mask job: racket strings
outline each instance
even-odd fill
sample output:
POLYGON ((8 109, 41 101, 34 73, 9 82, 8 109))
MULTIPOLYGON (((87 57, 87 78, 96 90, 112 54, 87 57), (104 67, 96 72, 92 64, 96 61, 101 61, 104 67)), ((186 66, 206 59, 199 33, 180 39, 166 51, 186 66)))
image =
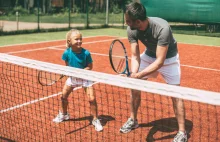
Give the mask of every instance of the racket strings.
POLYGON ((124 72, 125 68, 126 68, 126 64, 124 63, 126 63, 125 56, 126 55, 123 47, 121 44, 122 43, 116 42, 115 42, 113 47, 112 50, 112 57, 113 65, 116 71, 116 72, 120 73, 124 72))
POLYGON ((125 59, 120 59, 120 61, 119 62, 116 70, 120 72, 123 72, 124 71, 125 59))
POLYGON ((57 82, 57 81, 63 77, 63 75, 56 74, 48 72, 40 71, 38 75, 38 80, 41 85, 48 85, 48 86, 53 84, 57 82))

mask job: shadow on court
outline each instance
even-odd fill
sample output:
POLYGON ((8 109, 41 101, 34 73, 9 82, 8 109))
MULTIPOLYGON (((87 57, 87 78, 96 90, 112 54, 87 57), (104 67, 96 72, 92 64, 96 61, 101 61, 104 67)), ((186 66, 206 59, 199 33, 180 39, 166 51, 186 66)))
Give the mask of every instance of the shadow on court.
MULTIPOLYGON (((93 116, 88 116, 79 118, 74 119, 70 119, 66 121, 89 121, 90 123, 89 124, 77 129, 72 131, 66 134, 70 134, 83 129, 91 125, 92 125, 93 116)), ((105 126, 108 122, 109 121, 115 120, 116 119, 111 116, 107 115, 100 115, 99 118, 102 125, 103 126, 105 126)))
MULTIPOLYGON (((146 140, 148 142, 160 141, 163 140, 168 139, 172 139, 174 138, 176 134, 173 134, 165 136, 158 138, 155 139, 154 136, 157 132, 169 133, 178 131, 178 124, 176 118, 172 117, 173 118, 166 118, 154 121, 151 122, 146 124, 144 123, 140 124, 139 127, 152 127, 147 135, 146 140)), ((192 121, 186 120, 186 130, 188 134, 188 140, 190 137, 189 133, 192 131, 193 125, 192 121)))
POLYGON ((0 136, 0 141, 3 142, 15 142, 15 141, 4 137, 0 136))

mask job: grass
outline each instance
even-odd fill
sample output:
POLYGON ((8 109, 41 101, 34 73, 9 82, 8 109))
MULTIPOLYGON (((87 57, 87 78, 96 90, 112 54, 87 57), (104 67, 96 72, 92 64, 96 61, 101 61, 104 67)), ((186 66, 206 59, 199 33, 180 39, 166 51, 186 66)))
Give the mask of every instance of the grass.
MULTIPOLYGON (((220 37, 220 24, 218 29, 214 33, 210 33, 206 31, 206 25, 202 24, 197 25, 199 26, 194 26, 196 25, 191 23, 186 23, 170 22, 174 34, 180 34, 195 35, 211 37, 220 37)), ((62 12, 64 13, 53 14, 49 15, 49 14, 42 15, 39 17, 40 23, 45 23, 68 24, 69 22, 69 13, 67 12, 62 12)), ((98 24, 105 25, 106 23, 106 13, 104 12, 102 13, 98 12, 96 13, 89 13, 88 16, 88 24, 91 25, 98 24)), ((123 13, 109 13, 108 18, 108 25, 113 27, 117 27, 120 28, 118 26, 123 24, 124 23, 123 18, 123 13)), ((87 20, 87 14, 85 13, 71 13, 70 18, 70 23, 73 24, 86 24, 87 20)), ((32 22, 37 24, 38 20, 38 19, 37 15, 33 14, 28 14, 30 15, 20 15, 19 18, 19 22, 32 22)), ((24 34, 34 32, 32 33, 36 32, 36 28, 35 30, 29 31, 1 31, 0 29, 0 35, 20 34, 24 34)), ((0 19, 1 20, 16 21, 16 16, 14 15, 8 15, 6 16, 1 16, 0 19)), ((53 31, 59 31, 64 30, 66 29, 56 30, 56 29, 53 31)), ((45 32, 42 29, 41 32, 45 32)))
MULTIPOLYGON (((41 23, 69 23, 69 13, 66 12, 66 13, 53 14, 49 15, 42 15, 39 17, 41 23)), ((96 24, 105 23, 106 19, 106 13, 98 13, 92 14, 94 13, 90 13, 88 14, 89 18, 89 23, 93 23, 96 24)), ((86 13, 71 13, 70 17, 71 23, 85 23, 86 21, 87 16, 86 13)), ((38 19, 37 15, 33 14, 29 14, 31 15, 20 15, 19 17, 19 21, 22 22, 37 22, 38 20, 38 19)), ((116 14, 110 13, 109 15, 109 19, 110 23, 122 23, 123 14, 122 13, 116 14)), ((14 15, 9 15, 5 16, 1 16, 0 19, 0 20, 15 21, 16 21, 16 16, 14 15)))
MULTIPOLYGON (((16 44, 28 43, 45 41, 58 40, 60 40, 65 39, 65 35, 67 31, 63 31, 59 32, 55 32, 39 33, 28 34, 16 35, 0 36, 0 46, 2 46, 16 44)), ((220 46, 220 38, 216 37, 199 36, 195 35, 194 35, 174 34, 175 39, 179 42, 183 43, 198 44, 214 46, 220 46)), ((81 30, 82 33, 84 37, 90 36, 105 35, 121 37, 125 37, 127 36, 126 29, 108 28, 105 28, 101 29, 97 29, 81 30)))

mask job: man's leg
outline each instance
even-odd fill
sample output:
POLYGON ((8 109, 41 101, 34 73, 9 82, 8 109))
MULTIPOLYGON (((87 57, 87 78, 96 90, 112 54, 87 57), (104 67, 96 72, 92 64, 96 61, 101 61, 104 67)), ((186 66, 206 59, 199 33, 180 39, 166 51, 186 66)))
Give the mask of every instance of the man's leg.
POLYGON ((185 109, 183 100, 178 98, 172 98, 173 103, 173 107, 176 118, 178 123, 179 131, 185 132, 185 109))
POLYGON ((130 118, 134 119, 132 120, 137 120, 137 112, 140 105, 141 99, 141 92, 138 90, 131 90, 131 93, 130 98, 131 96, 130 101, 131 99, 130 107, 131 115, 130 113, 130 118))
MULTIPOLYGON (((169 58, 165 60, 164 65, 163 67, 162 67, 158 70, 161 74, 167 83, 168 84, 172 85, 176 85, 178 86, 180 85, 181 77, 181 72, 180 65, 179 56, 178 53, 175 57, 169 58)), ((187 140, 187 136, 185 130, 185 109, 183 100, 178 98, 172 98, 174 112, 178 123, 179 131, 175 137, 173 141, 174 142, 186 142, 187 140)))
POLYGON ((130 102, 131 100, 130 105, 130 117, 120 129, 120 132, 124 133, 128 133, 129 132, 133 129, 138 127, 139 126, 137 120, 137 115, 138 109, 140 105, 141 96, 141 92, 137 90, 131 90, 131 93, 130 98, 131 96, 130 102))
POLYGON ((185 130, 185 109, 183 100, 178 98, 172 98, 173 103, 173 107, 174 111, 178 124, 178 126, 179 130, 177 134, 174 138, 173 142, 187 142, 187 134, 185 130))

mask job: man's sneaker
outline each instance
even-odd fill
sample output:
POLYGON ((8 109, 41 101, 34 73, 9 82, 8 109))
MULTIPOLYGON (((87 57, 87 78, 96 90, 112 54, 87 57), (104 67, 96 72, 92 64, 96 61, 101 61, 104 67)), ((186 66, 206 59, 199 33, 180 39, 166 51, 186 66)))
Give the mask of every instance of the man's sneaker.
POLYGON ((120 128, 120 132, 125 133, 127 133, 131 131, 131 130, 136 128, 139 127, 137 120, 134 121, 133 119, 129 118, 125 124, 120 128))
POLYGON ((102 131, 103 130, 103 126, 101 124, 99 119, 96 119, 92 121, 92 123, 95 127, 95 130, 98 131, 102 131))
POLYGON ((178 132, 176 136, 174 138, 173 142, 187 142, 187 134, 184 132, 178 132))
POLYGON ((65 115, 60 111, 59 110, 59 114, 56 116, 57 117, 53 119, 53 122, 58 123, 59 123, 65 120, 69 120, 70 117, 68 113, 65 115))

